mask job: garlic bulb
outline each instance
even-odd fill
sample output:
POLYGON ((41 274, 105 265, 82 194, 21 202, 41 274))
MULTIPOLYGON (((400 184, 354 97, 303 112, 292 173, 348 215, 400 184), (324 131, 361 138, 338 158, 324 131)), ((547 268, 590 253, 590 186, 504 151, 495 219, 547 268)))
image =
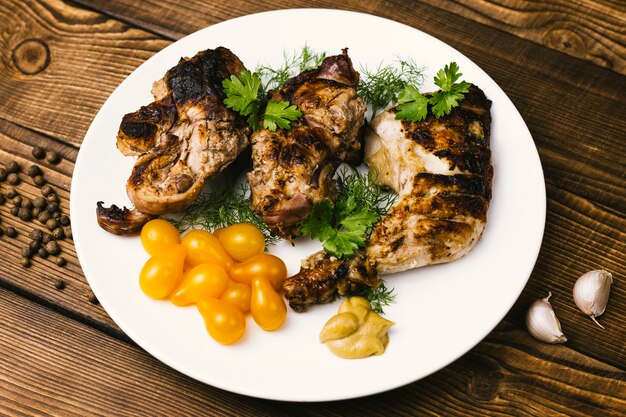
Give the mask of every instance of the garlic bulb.
POLYGON ((526 317, 526 325, 529 332, 532 336, 541 341, 549 343, 565 343, 567 340, 563 333, 559 322, 548 300, 552 295, 550 291, 547 297, 533 302, 529 308, 526 317))
POLYGON ((613 281, 612 276, 609 272, 602 270, 594 270, 584 274, 578 278, 574 286, 573 293, 574 301, 581 311, 590 316, 595 323, 604 328, 596 319, 596 318, 604 313, 608 301, 611 285, 613 281))

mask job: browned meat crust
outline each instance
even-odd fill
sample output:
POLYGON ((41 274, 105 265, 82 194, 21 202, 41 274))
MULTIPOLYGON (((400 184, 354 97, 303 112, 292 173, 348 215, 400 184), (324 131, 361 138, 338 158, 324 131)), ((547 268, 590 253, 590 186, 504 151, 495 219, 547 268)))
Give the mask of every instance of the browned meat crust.
POLYGON ((287 81, 281 89, 270 94, 270 99, 287 101, 297 106, 304 116, 292 124, 292 129, 273 132, 264 129, 254 133, 251 140, 253 152, 253 171, 248 174, 252 197, 251 206, 278 235, 288 238, 297 235, 299 225, 306 217, 315 203, 326 198, 334 200, 336 196, 336 187, 332 177, 340 162, 360 163, 362 148, 359 132, 364 122, 365 106, 356 93, 359 76, 353 67, 345 49, 343 54, 326 58, 318 69, 306 71, 287 81))
POLYGON ((126 235, 140 232, 142 226, 150 220, 157 216, 147 215, 138 211, 135 209, 129 209, 125 207, 121 208, 115 205, 108 208, 103 206, 104 202, 97 202, 97 214, 98 224, 104 229, 109 232, 118 235, 126 235))

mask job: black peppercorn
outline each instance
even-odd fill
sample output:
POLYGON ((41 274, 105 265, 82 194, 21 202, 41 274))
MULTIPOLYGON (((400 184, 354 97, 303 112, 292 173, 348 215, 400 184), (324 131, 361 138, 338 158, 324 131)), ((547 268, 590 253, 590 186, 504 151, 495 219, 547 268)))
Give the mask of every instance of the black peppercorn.
POLYGON ((34 184, 40 187, 42 187, 45 183, 45 179, 40 175, 36 176, 33 179, 34 184))
POLYGON ((24 258, 30 258, 33 256, 33 252, 30 247, 27 246, 22 249, 21 254, 24 258))
POLYGON ((46 223, 50 218, 50 214, 46 211, 43 211, 39 214, 38 219, 38 220, 40 223, 45 225, 46 223))
POLYGON ((32 218, 32 214, 30 210, 26 208, 20 208, 18 212, 18 217, 23 221, 27 222, 31 220, 32 218))
POLYGON ((0 205, 3 205, 6 201, 4 194, 1 194, 0 192, 0 205))
POLYGON ((6 180, 8 173, 6 169, 4 168, 0 168, 0 182, 6 180))
POLYGON ((56 241, 52 240, 45 245, 45 248, 48 253, 52 255, 57 255, 59 252, 60 254, 60 247, 56 241))
POLYGON ((43 159, 45 156, 45 151, 42 147, 38 146, 34 146, 32 152, 33 157, 34 157, 37 159, 43 159))
POLYGON ((57 279, 54 284, 56 289, 59 290, 63 290, 65 287, 65 282, 63 280, 59 279, 57 279))
POLYGON ((99 303, 99 302, 96 296, 92 293, 91 293, 88 295, 88 299, 90 303, 94 304, 94 305, 99 303))
POLYGON ((52 235, 56 240, 61 240, 65 237, 63 229, 61 227, 57 227, 57 228, 53 230, 52 235))
POLYGON ((9 173, 7 177, 7 182, 12 185, 17 185, 20 183, 20 179, 17 173, 9 173))
POLYGON ((33 253, 37 253, 37 252, 41 247, 41 242, 39 241, 34 240, 30 242, 29 245, 30 248, 33 253))
POLYGON ((16 161, 12 161, 7 164, 6 169, 8 173, 18 173, 20 170, 20 166, 16 161))
POLYGON ((43 197, 36 197, 34 201, 34 206, 38 208, 43 209, 47 207, 47 202, 45 198, 43 197))
POLYGON ((52 215, 52 219, 53 218, 59 222, 60 222, 61 214, 59 211, 57 211, 52 215))
POLYGON ((58 226, 58 222, 56 219, 52 218, 51 218, 47 220, 45 224, 46 228, 51 231, 57 228, 58 226))
POLYGON ((71 226, 66 226, 64 227, 63 228, 64 234, 67 238, 71 239, 73 238, 71 226))
POLYGON ((42 210, 36 207, 32 209, 31 213, 33 218, 38 218, 42 210))
POLYGON ((59 207, 58 208, 58 204, 53 203, 49 203, 47 206, 47 210, 51 215, 58 211, 59 207))
POLYGON ((24 208, 29 209, 33 209, 34 206, 33 201, 28 198, 24 198, 22 201, 22 203, 21 207, 24 208))
POLYGON ((20 207, 21 207, 23 201, 23 197, 19 195, 18 195, 14 197, 12 201, 15 206, 20 207))
POLYGON ((50 163, 51 164, 56 164, 60 162, 60 158, 59 154, 54 151, 47 151, 46 154, 46 161, 50 163))
POLYGON ((16 229, 15 228, 10 226, 6 228, 6 235, 11 238, 13 238, 17 237, 18 233, 16 229))
POLYGON ((18 215, 20 208, 18 206, 14 206, 10 209, 10 213, 15 216, 19 216, 18 215))
POLYGON ((28 169, 27 173, 29 176, 34 178, 35 176, 42 175, 42 171, 40 167, 36 165, 31 165, 28 169))
POLYGON ((65 258, 61 257, 58 257, 55 262, 57 266, 63 267, 64 266, 65 266, 67 262, 65 258))
POLYGON ((41 194, 45 197, 46 197, 54 192, 54 191, 50 185, 48 183, 41 188, 41 194))
POLYGON ((30 259, 25 257, 22 257, 21 261, 21 265, 26 268, 29 268, 32 264, 30 259))
POLYGON ((50 203, 58 203, 58 196, 56 194, 52 193, 46 197, 46 200, 50 203))
POLYGON ((44 259, 48 257, 49 254, 48 253, 44 247, 40 247, 37 252, 37 254, 39 257, 44 259))
POLYGON ((59 221, 62 226, 66 226, 70 225, 70 220, 69 216, 65 215, 62 215, 59 220, 59 221))
POLYGON ((41 230, 37 229, 33 229, 29 235, 32 240, 37 241, 41 241, 43 237, 43 234, 41 230))
POLYGON ((53 238, 49 233, 44 232, 43 231, 42 242, 44 245, 53 240, 53 238))
POLYGON ((1 226, 0 229, 0 237, 1 237, 3 236, 5 232, 3 228, 1 226))
POLYGON ((6 192, 5 194, 6 198, 11 199, 18 195, 17 190, 13 187, 9 187, 6 192))

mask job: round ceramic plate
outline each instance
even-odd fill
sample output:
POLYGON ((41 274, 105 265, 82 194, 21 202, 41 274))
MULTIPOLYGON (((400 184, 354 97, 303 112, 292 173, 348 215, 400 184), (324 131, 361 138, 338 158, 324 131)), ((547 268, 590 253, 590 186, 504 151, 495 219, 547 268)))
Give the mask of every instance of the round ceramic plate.
MULTIPOLYGON (((174 369, 213 386, 247 395, 277 400, 314 401, 346 399, 385 391, 418 380, 448 365, 482 340, 508 312, 527 282, 539 252, 545 221, 545 188, 541 165, 531 135, 516 108, 497 84, 473 62, 448 45, 416 29, 388 20, 364 14, 331 10, 303 9, 260 13, 223 22, 189 35, 159 52, 134 71, 111 95, 95 118, 84 139, 74 170, 71 193, 72 226, 77 253, 90 286, 112 319, 141 347, 174 369), (124 186, 135 160, 121 155, 115 145, 116 133, 123 115, 151 102, 150 86, 182 57, 191 57, 199 51, 220 46, 229 47, 250 69, 262 64, 279 65, 285 52, 298 51, 306 44, 315 50, 337 55, 347 46, 356 69, 394 62, 399 57, 409 57, 426 67, 426 82, 421 91, 432 90, 435 71, 452 61, 459 63, 464 79, 481 87, 493 102, 492 148, 495 173, 492 200, 483 237, 467 257, 448 264, 426 267, 385 277, 388 285, 395 288, 396 302, 386 309, 386 317, 397 323, 390 331, 390 344, 383 355, 360 360, 344 360, 333 355, 317 340, 321 327, 337 311, 338 301, 300 314, 290 311, 283 327, 275 332, 263 332, 248 316, 246 335, 234 346, 222 346, 210 338, 195 307, 179 308, 168 302, 151 300, 140 291, 137 277, 147 257, 137 237, 118 237, 99 228, 95 215, 96 201, 129 206, 124 186)), ((286 261, 291 275, 297 272, 301 261, 320 247, 309 241, 298 241, 295 247, 283 242, 270 250, 286 261)))

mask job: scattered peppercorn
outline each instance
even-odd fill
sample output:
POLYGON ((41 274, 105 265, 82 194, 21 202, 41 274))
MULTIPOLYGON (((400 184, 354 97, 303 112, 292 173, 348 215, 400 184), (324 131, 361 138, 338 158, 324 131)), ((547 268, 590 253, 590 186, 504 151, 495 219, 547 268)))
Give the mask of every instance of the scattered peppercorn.
POLYGON ((24 198, 22 201, 22 203, 21 207, 31 210, 34 206, 33 201, 28 198, 24 198))
POLYGON ((58 227, 57 228, 53 230, 52 235, 56 240, 62 240, 65 236, 63 229, 64 228, 58 227))
POLYGON ((58 257, 55 262, 57 266, 64 267, 67 263, 66 259, 62 257, 58 257))
POLYGON ((26 208, 20 208, 18 211, 18 216, 22 221, 27 222, 31 220, 32 219, 32 215, 31 210, 30 210, 26 208))
POLYGON ((34 208, 33 208, 31 213, 33 218, 38 218, 42 210, 36 207, 34 208))
POLYGON ((43 159, 45 156, 45 151, 42 147, 38 146, 34 146, 32 152, 33 157, 34 157, 37 159, 43 159))
POLYGON ((5 194, 6 198, 11 199, 18 195, 17 190, 13 187, 9 187, 6 192, 5 194))
POLYGON ((14 206, 10 209, 10 213, 15 216, 19 216, 18 215, 20 208, 18 206, 14 206))
POLYGON ((6 180, 8 173, 6 169, 4 168, 0 168, 0 182, 6 180))
POLYGON ((20 179, 17 173, 9 173, 7 177, 7 182, 12 185, 17 185, 20 183, 20 179))
POLYGON ((37 241, 41 241, 43 237, 43 234, 41 230, 37 229, 33 229, 29 235, 32 240, 37 241))
POLYGON ((0 237, 4 235, 4 233, 5 233, 3 228, 1 226, 0 229, 0 237))
POLYGON ((30 259, 25 257, 22 257, 21 261, 21 265, 26 268, 29 268, 32 264, 30 259))
POLYGON ((64 281, 60 279, 57 279, 54 284, 56 289, 58 290, 62 290, 64 289, 66 285, 64 281))
POLYGON ((51 194, 55 192, 54 191, 50 185, 48 183, 41 188, 41 194, 45 197, 46 197, 51 194))
POLYGON ((53 237, 48 233, 43 231, 42 242, 44 245, 53 240, 53 237))
POLYGON ((63 227, 64 235, 65 233, 66 238, 72 239, 73 238, 71 226, 67 226, 63 227))
POLYGON ((40 247, 37 252, 37 254, 39 257, 44 259, 48 257, 49 254, 48 253, 44 247, 40 247))
POLYGON ((40 223, 45 225, 46 223, 50 218, 50 214, 46 211, 42 211, 37 218, 40 223))
POLYGON ((45 245, 45 248, 48 253, 52 255, 57 255, 59 252, 60 254, 60 247, 56 241, 52 240, 45 245))
POLYGON ((57 222, 60 222, 61 214, 59 211, 56 211, 52 216, 56 221, 57 219, 57 222))
POLYGON ((4 194, 1 194, 0 192, 0 205, 3 205, 6 201, 4 194))
POLYGON ((95 305, 99 303, 99 302, 95 294, 91 293, 88 295, 88 299, 90 303, 95 305))
POLYGON ((8 173, 18 173, 20 170, 20 166, 16 161, 12 161, 7 164, 6 169, 8 173))
POLYGON ((39 241, 34 240, 29 243, 29 246, 33 253, 36 253, 41 247, 41 242, 39 241))
POLYGON ((6 228, 6 235, 11 238, 13 238, 17 237, 18 233, 16 229, 13 227, 11 226, 6 228))
POLYGON ((34 201, 34 206, 38 208, 43 209, 47 207, 47 202, 45 198, 43 197, 36 197, 34 201))
POLYGON ((22 248, 21 255, 25 258, 30 258, 33 256, 33 252, 29 246, 22 248))
POLYGON ((65 215, 62 215, 59 221, 62 226, 67 226, 71 224, 69 216, 65 215))
POLYGON ((31 165, 28 169, 27 173, 30 177, 34 178, 34 177, 39 175, 39 176, 43 174, 41 169, 39 166, 35 165, 31 165))
POLYGON ((49 203, 47 206, 47 210, 51 215, 58 211, 59 209, 58 204, 53 203, 49 203))
POLYGON ((58 203, 58 196, 54 193, 47 196, 46 199, 49 203, 58 203))
POLYGON ((42 187, 45 183, 45 179, 40 175, 33 177, 33 181, 37 186, 42 187))
POLYGON ((59 154, 54 151, 47 151, 46 154, 46 161, 50 163, 51 164, 56 164, 60 162, 60 158, 59 154))
POLYGON ((56 219, 52 218, 51 218, 47 220, 45 224, 46 228, 51 231, 57 228, 58 226, 58 222, 56 219))

